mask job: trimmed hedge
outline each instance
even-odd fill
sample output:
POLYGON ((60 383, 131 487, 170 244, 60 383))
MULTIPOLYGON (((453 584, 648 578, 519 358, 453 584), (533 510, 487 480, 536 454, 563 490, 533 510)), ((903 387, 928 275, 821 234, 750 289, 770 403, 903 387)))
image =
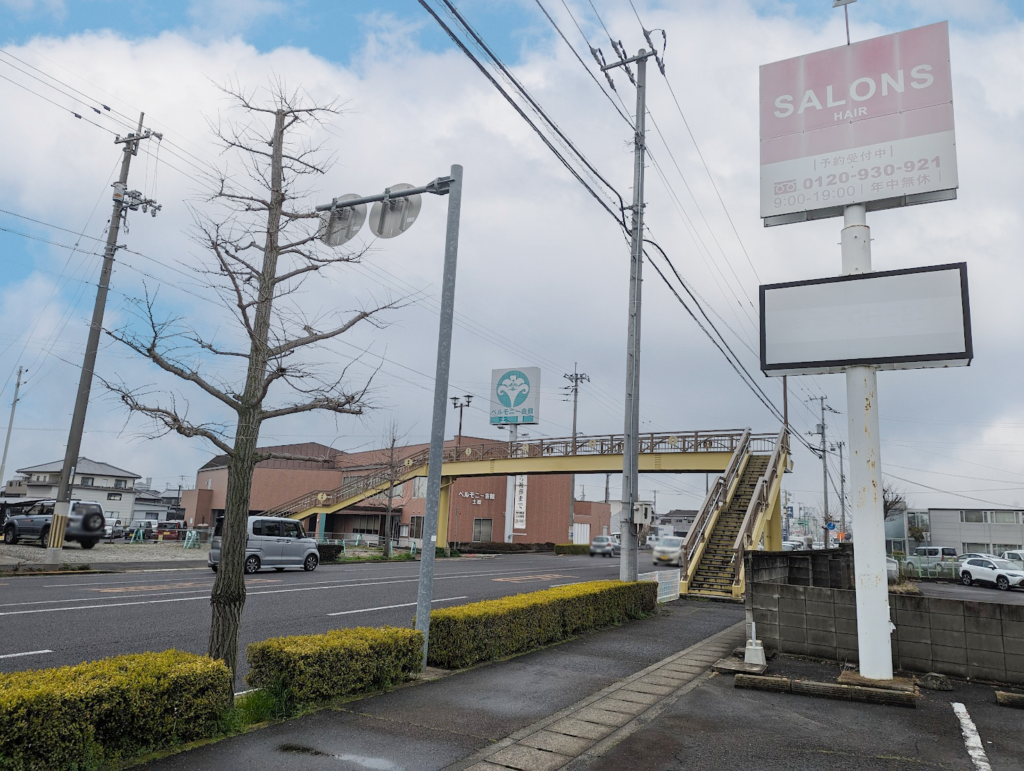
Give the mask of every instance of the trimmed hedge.
POLYGON ((222 661, 170 649, 164 652, 124 655, 67 667, 0 674, 0 769, 92 769, 155 750, 215 735, 220 721, 230 707, 231 673, 222 661))
POLYGON ((590 553, 590 544, 556 544, 554 550, 556 555, 586 555, 590 553))
POLYGON ((643 617, 653 612, 657 604, 657 584, 653 582, 626 583, 615 581, 596 581, 431 611, 429 664, 446 668, 458 668, 523 652, 571 637, 592 629, 643 617))
POLYGON ((510 543, 502 542, 481 542, 477 543, 461 543, 464 552, 478 554, 528 553, 533 552, 552 552, 555 548, 555 544, 551 542, 543 543, 524 543, 514 542, 510 543))
POLYGON ((423 634, 415 630, 390 627, 376 628, 359 627, 334 630, 317 635, 280 637, 250 644, 246 650, 250 668, 245 680, 251 687, 267 689, 278 695, 289 711, 299 706, 326 703, 343 696, 386 689, 420 672, 422 667, 423 634))
POLYGON ((343 556, 344 550, 342 545, 338 544, 318 544, 317 549, 318 549, 320 561, 325 564, 332 562, 343 556))

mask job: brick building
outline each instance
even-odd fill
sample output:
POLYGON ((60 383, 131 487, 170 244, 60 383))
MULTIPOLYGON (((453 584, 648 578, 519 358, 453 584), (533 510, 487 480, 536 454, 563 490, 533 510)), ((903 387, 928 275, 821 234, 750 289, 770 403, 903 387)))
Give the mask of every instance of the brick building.
MULTIPOLYGON (((564 542, 568 541, 572 476, 563 474, 518 476, 468 477, 454 481, 449 504, 449 543, 467 544, 475 542, 504 541, 527 543, 564 542)), ((393 462, 388 449, 349 454, 315 442, 260 448, 277 453, 324 459, 320 462, 304 460, 269 460, 259 463, 254 471, 249 514, 258 514, 309 492, 339 488, 350 477, 377 471, 393 462)), ((182 492, 186 520, 195 525, 209 525, 224 512, 227 481, 226 456, 216 456, 197 471, 196 489, 182 492)), ((386 495, 369 498, 352 507, 325 516, 322 524, 313 516, 304 524, 309 532, 322 532, 325 538, 353 538, 357 534, 375 541, 380 533, 387 508, 386 495)), ((394 532, 399 538, 419 540, 422 536, 427 478, 421 477, 396 486, 392 506, 394 532)), ((582 530, 592 536, 611 531, 609 504, 578 501, 576 505, 577 533, 582 530)), ((404 459, 429 449, 426 443, 395 448, 393 464, 402 469, 404 459)), ((462 444, 491 444, 490 440, 463 437, 462 444)), ((455 447, 455 440, 448 440, 445 447, 455 447)))

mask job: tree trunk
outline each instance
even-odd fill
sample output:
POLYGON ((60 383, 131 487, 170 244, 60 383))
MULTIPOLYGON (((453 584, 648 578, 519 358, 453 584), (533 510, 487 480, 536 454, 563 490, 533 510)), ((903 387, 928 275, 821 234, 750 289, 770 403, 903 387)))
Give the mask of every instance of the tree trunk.
POLYGON ((272 144, 270 205, 268 211, 266 239, 254 316, 245 386, 241 398, 233 452, 228 462, 228 484, 222 540, 221 560, 211 596, 212 615, 209 648, 210 657, 223 660, 231 670, 234 682, 237 672, 237 636, 245 599, 244 566, 252 475, 257 461, 257 446, 262 417, 262 402, 267 374, 269 333, 279 252, 279 230, 284 199, 283 188, 283 138, 286 112, 279 109, 276 114, 272 144))

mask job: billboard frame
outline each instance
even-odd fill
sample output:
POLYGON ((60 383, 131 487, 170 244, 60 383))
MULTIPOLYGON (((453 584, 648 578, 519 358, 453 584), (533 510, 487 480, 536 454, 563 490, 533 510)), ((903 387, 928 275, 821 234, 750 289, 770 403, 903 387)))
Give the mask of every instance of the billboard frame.
POLYGON ((912 369, 914 366, 897 366, 918 364, 939 367, 943 361, 962 361, 966 358, 968 367, 974 358, 966 262, 960 262, 933 266, 869 272, 853 273, 840 276, 764 285, 759 286, 760 342, 760 364, 762 372, 768 377, 788 375, 836 373, 850 367, 870 366, 879 369, 912 369), (794 362, 768 365, 766 359, 766 345, 765 300, 766 290, 783 289, 804 286, 819 285, 903 275, 954 270, 959 270, 964 331, 964 351, 945 354, 919 354, 900 356, 794 362))

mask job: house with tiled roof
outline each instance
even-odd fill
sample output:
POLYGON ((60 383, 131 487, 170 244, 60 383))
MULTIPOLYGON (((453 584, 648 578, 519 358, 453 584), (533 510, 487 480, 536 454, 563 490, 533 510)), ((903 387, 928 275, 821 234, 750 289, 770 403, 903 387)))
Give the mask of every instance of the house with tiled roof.
MULTIPOLYGON (((72 499, 95 501, 101 504, 109 521, 120 519, 125 523, 130 521, 135 500, 135 482, 142 477, 133 472, 102 462, 80 457, 75 469, 72 488, 72 499)), ((47 498, 56 498, 63 464, 62 459, 50 463, 18 469, 21 479, 13 480, 8 484, 5 492, 8 497, 47 498)))

